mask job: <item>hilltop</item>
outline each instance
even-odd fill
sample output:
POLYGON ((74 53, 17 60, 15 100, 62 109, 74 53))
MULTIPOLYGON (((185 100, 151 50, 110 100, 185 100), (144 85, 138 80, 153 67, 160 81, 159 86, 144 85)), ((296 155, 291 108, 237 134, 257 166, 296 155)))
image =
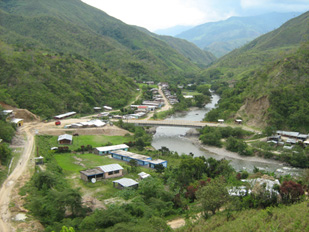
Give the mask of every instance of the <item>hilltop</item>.
POLYGON ((230 52, 234 49, 240 47, 258 37, 277 28, 290 19, 300 15, 300 13, 293 12, 285 13, 278 13, 275 12, 256 16, 244 17, 232 17, 223 21, 207 23, 200 25, 176 35, 176 37, 184 39, 194 43, 200 48, 213 53, 218 57, 220 57, 230 52))
POLYGON ((0 4, 1 29, 3 33, 0 38, 8 44, 20 44, 32 48, 49 49, 53 51, 64 53, 77 54, 94 60, 106 68, 111 69, 127 76, 142 80, 162 80, 168 78, 179 78, 188 73, 195 73, 200 69, 187 58, 161 40, 147 34, 114 18, 99 10, 87 5, 79 0, 60 1, 36 0, 23 1, 19 0, 3 1, 0 4))
POLYGON ((261 126, 272 125, 279 129, 290 129, 304 132, 309 131, 309 121, 307 109, 308 95, 308 88, 309 84, 308 79, 309 68, 308 63, 308 37, 309 29, 308 25, 309 21, 309 12, 289 21, 279 28, 256 39, 247 45, 234 51, 222 58, 212 66, 201 74, 209 80, 217 83, 212 85, 222 94, 222 98, 218 108, 207 115, 207 119, 211 120, 217 117, 230 118, 241 117, 248 123, 255 126, 261 126))

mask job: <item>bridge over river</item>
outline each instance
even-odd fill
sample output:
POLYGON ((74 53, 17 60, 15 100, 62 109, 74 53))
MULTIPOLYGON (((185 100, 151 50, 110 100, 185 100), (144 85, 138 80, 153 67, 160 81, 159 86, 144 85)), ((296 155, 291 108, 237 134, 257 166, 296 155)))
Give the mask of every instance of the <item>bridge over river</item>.
POLYGON ((240 127, 245 130, 251 131, 256 133, 260 132, 260 131, 247 127, 243 125, 234 125, 222 123, 207 122, 183 120, 135 120, 129 119, 131 120, 123 120, 124 123, 130 123, 134 124, 138 126, 154 126, 156 127, 161 126, 180 127, 196 128, 199 129, 206 126, 225 127, 229 126, 232 127, 240 127))
POLYGON ((218 126, 218 123, 209 123, 197 121, 192 121, 174 120, 124 120, 123 122, 131 123, 136 125, 143 126, 165 126, 182 127, 197 128, 201 128, 207 125, 212 126, 218 126))

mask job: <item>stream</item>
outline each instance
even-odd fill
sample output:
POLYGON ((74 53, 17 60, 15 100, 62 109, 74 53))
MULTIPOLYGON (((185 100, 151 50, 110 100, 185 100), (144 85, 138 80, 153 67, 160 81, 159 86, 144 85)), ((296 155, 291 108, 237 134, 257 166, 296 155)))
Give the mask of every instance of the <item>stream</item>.
MULTIPOLYGON (((171 151, 177 152, 179 154, 188 154, 193 153, 195 157, 202 156, 206 158, 212 157, 218 160, 225 158, 230 161, 230 164, 238 171, 245 170, 252 172, 255 167, 281 175, 289 174, 294 175, 298 175, 301 171, 301 169, 289 167, 281 162, 269 159, 265 159, 258 157, 247 157, 241 156, 236 153, 228 151, 227 150, 214 147, 208 147, 208 150, 196 143, 197 138, 192 139, 192 138, 185 137, 186 133, 191 128, 173 127, 164 127, 157 127, 156 132, 153 137, 152 144, 153 148, 159 149, 164 146, 168 148, 171 151)), ((193 108, 186 112, 177 113, 166 119, 167 120, 182 120, 201 121, 208 112, 215 107, 220 98, 217 94, 213 94, 211 103, 207 104, 204 108, 193 108)))

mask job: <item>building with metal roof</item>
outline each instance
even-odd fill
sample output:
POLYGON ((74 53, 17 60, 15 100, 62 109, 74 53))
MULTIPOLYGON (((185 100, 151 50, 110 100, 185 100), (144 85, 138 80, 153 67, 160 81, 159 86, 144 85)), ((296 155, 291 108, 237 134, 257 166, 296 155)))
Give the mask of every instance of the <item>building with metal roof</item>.
POLYGON ((110 164, 108 165, 101 166, 97 167, 100 168, 104 173, 113 172, 119 170, 123 170, 123 167, 121 165, 117 164, 110 164))
POLYGON ((135 180, 128 178, 124 178, 114 181, 113 182, 113 186, 117 188, 121 189, 129 187, 136 188, 138 187, 138 182, 135 181, 135 180))
POLYGON ((97 147, 94 149, 94 153, 100 155, 108 154, 112 151, 118 150, 122 150, 127 151, 129 147, 128 145, 124 144, 117 144, 119 145, 114 145, 101 147, 97 147))
POLYGON ((66 145, 72 144, 73 140, 73 136, 68 134, 65 134, 58 136, 58 143, 61 144, 68 144, 66 145))
POLYGON ((91 181, 93 178, 97 180, 104 179, 114 178, 123 176, 123 168, 121 165, 117 164, 110 164, 108 165, 100 166, 93 169, 85 170, 84 171, 80 171, 81 177, 82 180, 87 181, 91 181))
POLYGON ((72 116, 76 114, 76 112, 72 111, 74 112, 70 112, 63 114, 55 116, 53 117, 56 119, 61 119, 66 118, 72 116))
POLYGON ((19 127, 23 125, 24 120, 22 119, 17 118, 13 118, 11 121, 11 123, 15 124, 18 128, 19 127))
POLYGON ((114 151, 111 151, 110 153, 113 158, 121 160, 128 162, 130 162, 130 160, 134 160, 136 161, 138 165, 145 166, 147 166, 151 168, 155 168, 156 165, 161 164, 164 166, 162 167, 167 167, 167 162, 168 161, 159 159, 154 160, 153 161, 151 157, 134 153, 126 151, 118 150, 114 151))

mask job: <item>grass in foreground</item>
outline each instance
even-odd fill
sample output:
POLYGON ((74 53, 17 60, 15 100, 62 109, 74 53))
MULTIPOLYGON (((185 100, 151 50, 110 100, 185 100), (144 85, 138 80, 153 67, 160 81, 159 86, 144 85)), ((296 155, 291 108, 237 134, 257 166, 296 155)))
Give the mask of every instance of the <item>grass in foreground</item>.
POLYGON ((207 220, 202 218, 192 225, 189 225, 176 231, 188 231, 192 232, 199 231, 235 231, 239 232, 256 231, 291 231, 295 232, 298 231, 300 232, 309 231, 309 218, 308 201, 300 203, 289 206, 281 206, 273 208, 272 207, 262 210, 258 210, 254 209, 237 212, 232 212, 228 219, 226 212, 219 213, 207 220))

